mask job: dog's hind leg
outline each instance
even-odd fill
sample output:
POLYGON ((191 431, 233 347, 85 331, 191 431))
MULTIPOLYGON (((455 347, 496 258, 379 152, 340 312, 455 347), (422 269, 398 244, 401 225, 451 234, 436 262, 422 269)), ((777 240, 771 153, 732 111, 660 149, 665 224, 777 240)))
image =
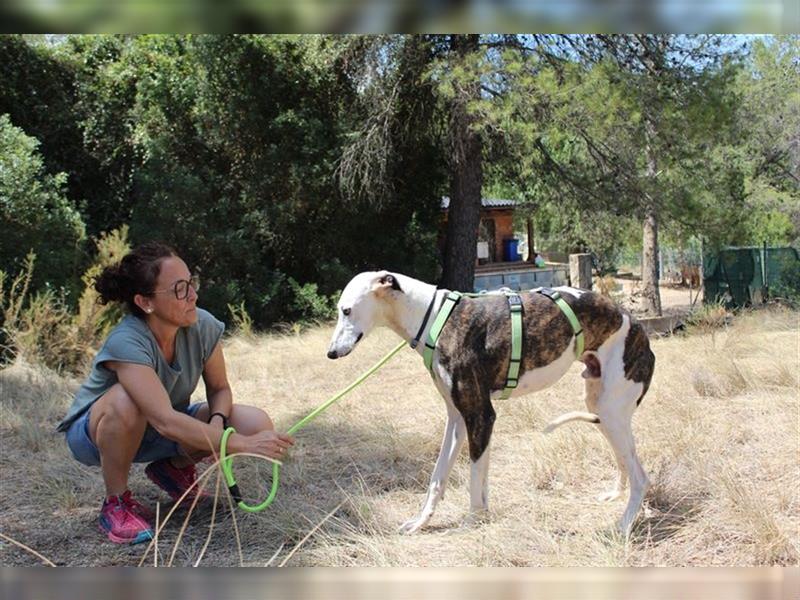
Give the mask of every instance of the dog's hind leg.
POLYGON ((622 455, 627 474, 630 480, 630 493, 627 505, 619 524, 620 531, 625 535, 629 535, 633 522, 641 507, 646 492, 650 484, 647 476, 637 456, 631 426, 630 419, 620 419, 616 422, 604 423, 601 417, 601 427, 609 440, 614 450, 615 454, 622 455))
POLYGON ((628 473, 626 464, 623 455, 617 450, 621 445, 614 442, 611 436, 605 427, 601 426, 601 430, 608 441, 612 449, 618 469, 617 478, 613 487, 609 490, 598 495, 597 500, 601 502, 611 502, 621 497, 627 485, 628 479, 628 473))
POLYGON ((629 535, 634 520, 641 507, 644 496, 650 484, 649 480, 637 456, 631 424, 632 415, 643 388, 642 383, 636 383, 621 377, 616 384, 604 389, 598 403, 601 430, 609 442, 615 455, 620 471, 617 488, 609 494, 621 493, 626 477, 630 482, 630 494, 625 511, 619 523, 620 531, 625 535, 629 535))
POLYGON ((439 454, 431 478, 425 502, 419 515, 403 524, 400 528, 401 533, 411 534, 416 532, 427 524, 434 512, 437 504, 443 498, 449 474, 453 467, 459 451, 467 435, 466 426, 463 418, 450 399, 446 396, 445 400, 447 407, 447 421, 439 454))

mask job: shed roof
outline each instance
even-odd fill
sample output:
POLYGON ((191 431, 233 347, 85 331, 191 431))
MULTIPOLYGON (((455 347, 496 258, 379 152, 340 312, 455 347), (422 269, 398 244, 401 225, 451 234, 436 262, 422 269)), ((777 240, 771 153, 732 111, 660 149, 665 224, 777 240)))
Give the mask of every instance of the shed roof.
MULTIPOLYGON (((517 205, 517 200, 509 199, 481 198, 481 204, 482 208, 489 209, 502 209, 513 208, 517 205)), ((446 196, 441 199, 441 210, 448 210, 450 199, 446 196)))

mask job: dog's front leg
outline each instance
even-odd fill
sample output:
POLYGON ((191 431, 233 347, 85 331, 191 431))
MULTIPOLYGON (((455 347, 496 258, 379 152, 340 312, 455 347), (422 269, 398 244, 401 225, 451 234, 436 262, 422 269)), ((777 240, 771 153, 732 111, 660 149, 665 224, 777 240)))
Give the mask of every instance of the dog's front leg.
POLYGON ((463 417, 453 405, 449 398, 446 398, 447 408, 447 421, 441 447, 430 482, 426 499, 420 514, 416 517, 404 523, 400 528, 401 533, 411 534, 416 532, 427 524, 434 512, 436 506, 443 497, 449 475, 453 467, 459 451, 466 437, 466 427, 463 417))
POLYGON ((468 434, 471 463, 470 496, 470 514, 466 520, 467 524, 478 522, 484 518, 488 511, 488 476, 490 453, 490 443, 495 413, 488 399, 479 410, 465 415, 468 434))

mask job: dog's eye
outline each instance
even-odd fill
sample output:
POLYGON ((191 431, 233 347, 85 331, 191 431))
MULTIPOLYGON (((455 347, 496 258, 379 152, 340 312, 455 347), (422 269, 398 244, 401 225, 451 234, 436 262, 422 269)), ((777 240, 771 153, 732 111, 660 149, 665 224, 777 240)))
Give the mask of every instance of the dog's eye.
POLYGON ((351 309, 349 308, 344 308, 343 307, 342 312, 344 316, 349 316, 351 312, 351 309))

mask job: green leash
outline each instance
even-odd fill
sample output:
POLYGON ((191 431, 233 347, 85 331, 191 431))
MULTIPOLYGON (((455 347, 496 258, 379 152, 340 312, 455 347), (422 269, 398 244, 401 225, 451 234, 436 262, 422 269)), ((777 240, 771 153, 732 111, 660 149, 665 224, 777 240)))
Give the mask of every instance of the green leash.
MULTIPOLYGON (((220 444, 220 464, 229 490, 234 500, 241 509, 247 512, 258 512, 265 509, 273 502, 278 490, 280 466, 278 463, 273 463, 272 487, 268 496, 262 503, 255 506, 248 505, 243 501, 237 484, 234 477, 232 467, 233 457, 229 457, 226 450, 228 437, 236 430, 232 427, 227 427, 223 433, 220 444)), ((359 385, 387 362, 405 346, 407 342, 403 341, 367 371, 345 389, 332 397, 290 428, 287 432, 291 436, 306 425, 335 402, 359 385)))

